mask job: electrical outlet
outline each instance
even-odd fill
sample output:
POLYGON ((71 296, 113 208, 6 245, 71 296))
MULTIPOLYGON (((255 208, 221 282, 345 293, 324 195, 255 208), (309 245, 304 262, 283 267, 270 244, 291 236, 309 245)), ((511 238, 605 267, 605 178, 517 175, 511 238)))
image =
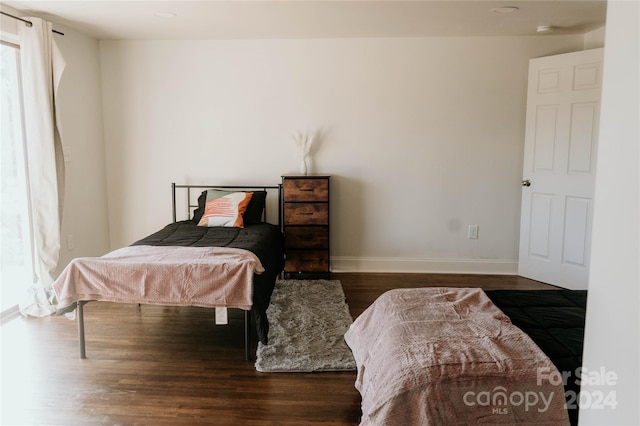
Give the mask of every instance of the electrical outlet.
POLYGON ((71 146, 69 145, 65 145, 63 152, 64 162, 67 163, 71 163, 72 159, 72 153, 71 146))
POLYGON ((468 233, 467 238, 470 239, 477 239, 478 237, 479 226, 477 225, 469 225, 468 228, 468 233))
POLYGON ((73 250, 74 246, 74 244, 73 235, 69 234, 67 236, 67 247, 69 251, 73 250))

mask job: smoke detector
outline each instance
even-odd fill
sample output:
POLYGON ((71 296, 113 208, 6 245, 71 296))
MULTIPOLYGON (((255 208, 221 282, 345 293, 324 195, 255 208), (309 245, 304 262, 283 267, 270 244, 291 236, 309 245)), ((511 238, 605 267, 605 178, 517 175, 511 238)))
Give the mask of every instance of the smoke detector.
POLYGON ((519 8, 514 6, 507 6, 503 7, 497 7, 490 10, 491 12, 501 14, 511 13, 516 11, 520 9, 519 8))
POLYGON ((176 17, 177 15, 176 13, 167 11, 162 11, 154 13, 154 16, 164 19, 171 19, 176 17))
POLYGON ((537 33, 543 34, 545 33, 549 33, 553 32, 553 27, 549 25, 539 25, 541 26, 537 26, 536 29, 537 33))

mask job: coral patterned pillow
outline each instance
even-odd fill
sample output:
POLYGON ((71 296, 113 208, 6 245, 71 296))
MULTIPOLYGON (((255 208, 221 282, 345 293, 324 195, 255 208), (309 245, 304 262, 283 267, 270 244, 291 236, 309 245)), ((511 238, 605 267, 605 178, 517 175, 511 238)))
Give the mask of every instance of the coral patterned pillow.
POLYGON ((253 194, 252 192, 231 192, 209 189, 207 194, 204 213, 197 226, 215 227, 217 226, 224 227, 235 227, 244 228, 243 215, 253 194))

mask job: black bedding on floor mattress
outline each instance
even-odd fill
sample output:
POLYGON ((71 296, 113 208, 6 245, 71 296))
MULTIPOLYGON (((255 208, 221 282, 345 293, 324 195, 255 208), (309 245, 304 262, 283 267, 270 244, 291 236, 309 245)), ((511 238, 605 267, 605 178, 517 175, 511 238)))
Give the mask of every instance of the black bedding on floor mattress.
POLYGON ((578 411, 576 398, 579 394, 580 385, 576 382, 578 378, 576 373, 582 365, 583 342, 587 295, 587 290, 493 290, 485 292, 489 298, 511 319, 512 323, 524 331, 552 361, 561 374, 566 375, 567 379, 564 384, 570 421, 572 425, 577 425, 578 419, 578 411))
POLYGON ((259 259, 265 270, 263 274, 254 274, 253 285, 253 305, 251 309, 251 315, 259 339, 263 344, 267 344, 268 338, 269 325, 266 313, 275 284, 275 280, 284 267, 284 239, 282 233, 276 225, 265 223, 251 224, 243 228, 227 227, 207 227, 199 226, 190 219, 169 224, 161 230, 133 243, 133 245, 197 247, 225 247, 243 249, 253 252, 259 259))

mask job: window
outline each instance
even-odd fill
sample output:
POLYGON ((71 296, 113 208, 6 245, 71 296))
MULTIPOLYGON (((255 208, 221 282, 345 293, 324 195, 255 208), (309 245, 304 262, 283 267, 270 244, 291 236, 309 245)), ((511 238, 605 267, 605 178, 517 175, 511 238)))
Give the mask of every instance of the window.
POLYGON ((29 209, 23 128, 22 102, 19 72, 19 46, 2 41, 0 45, 0 100, 1 110, 0 133, 1 140, 0 157, 0 213, 1 219, 0 242, 0 309, 2 316, 16 309, 16 305, 25 297, 26 290, 33 282, 33 264, 31 230, 29 209))

